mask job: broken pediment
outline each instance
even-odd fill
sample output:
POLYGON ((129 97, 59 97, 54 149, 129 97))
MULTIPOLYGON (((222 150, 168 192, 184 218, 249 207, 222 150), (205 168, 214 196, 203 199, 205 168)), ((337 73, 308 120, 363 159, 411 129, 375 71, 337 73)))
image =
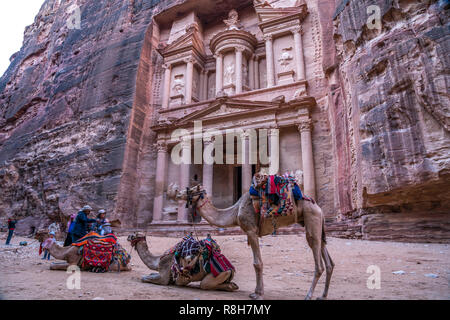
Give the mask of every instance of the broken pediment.
POLYGON ((192 24, 186 28, 186 33, 178 38, 174 41, 158 51, 165 57, 168 57, 177 54, 181 52, 189 51, 193 50, 202 57, 206 57, 206 53, 203 40, 198 27, 196 24, 192 24))
POLYGON ((284 20, 290 20, 297 17, 302 21, 306 17, 308 13, 307 6, 304 1, 299 1, 297 5, 292 7, 280 7, 276 8, 271 6, 267 1, 262 1, 257 5, 255 2, 255 9, 260 25, 269 23, 274 22, 278 23, 284 20))

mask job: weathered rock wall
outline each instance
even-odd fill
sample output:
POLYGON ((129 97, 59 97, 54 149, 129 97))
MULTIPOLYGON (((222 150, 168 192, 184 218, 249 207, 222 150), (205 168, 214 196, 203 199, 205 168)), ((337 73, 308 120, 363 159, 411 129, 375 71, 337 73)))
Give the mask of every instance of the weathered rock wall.
MULTIPOLYGON (((136 127, 135 107, 136 82, 145 35, 151 20, 153 8, 161 1, 123 1, 119 0, 103 1, 64 1, 46 0, 33 24, 27 28, 22 49, 12 57, 11 65, 0 81, 0 216, 16 215, 27 218, 28 224, 42 225, 48 218, 62 220, 86 202, 96 207, 105 207, 111 214, 115 209, 125 159, 130 164, 139 160, 128 157, 130 146, 128 137, 133 134, 134 143, 141 143, 136 127), (75 13, 70 7, 75 4, 80 7, 81 17, 80 29, 68 28, 68 21, 75 13)), ((147 106, 144 113, 151 113, 147 106)))
POLYGON ((391 239, 425 241, 450 241, 450 159, 449 108, 450 58, 449 7, 445 1, 416 1, 398 0, 380 1, 340 1, 336 8, 334 37, 338 63, 333 65, 332 58, 327 65, 330 84, 330 98, 334 123, 335 157, 337 161, 338 205, 340 212, 350 218, 357 219, 361 225, 363 237, 369 239, 391 239), (368 15, 367 9, 371 4, 380 7, 381 30, 367 28, 368 15))

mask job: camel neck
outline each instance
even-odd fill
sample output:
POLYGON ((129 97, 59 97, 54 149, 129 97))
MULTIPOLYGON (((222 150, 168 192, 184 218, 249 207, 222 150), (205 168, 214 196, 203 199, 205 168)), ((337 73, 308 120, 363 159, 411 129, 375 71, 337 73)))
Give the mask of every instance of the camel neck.
POLYGON ((137 242, 136 246, 136 250, 139 256, 144 263, 147 267, 153 270, 158 270, 160 258, 160 256, 156 256, 152 255, 145 240, 137 242))
POLYGON ((226 209, 216 209, 207 195, 205 195, 203 199, 199 199, 196 206, 197 212, 209 223, 214 226, 223 228, 237 226, 237 217, 239 205, 240 200, 234 205, 226 209))

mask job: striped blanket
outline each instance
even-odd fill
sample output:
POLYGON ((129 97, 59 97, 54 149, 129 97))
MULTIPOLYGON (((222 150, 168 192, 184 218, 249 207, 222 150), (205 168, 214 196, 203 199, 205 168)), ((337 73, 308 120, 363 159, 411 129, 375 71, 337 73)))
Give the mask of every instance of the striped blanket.
MULTIPOLYGON (((215 277, 221 273, 232 269, 234 275, 235 268, 231 263, 221 252, 220 246, 218 245, 216 241, 211 238, 207 238, 199 241, 190 236, 185 236, 183 240, 166 252, 174 254, 171 270, 173 278, 176 280, 183 271, 180 262, 180 258, 184 258, 188 256, 200 256, 198 261, 195 267, 191 269, 191 274, 199 273, 201 267, 208 273, 212 273, 215 277)), ((228 281, 231 281, 231 276, 228 281)))
POLYGON ((102 236, 95 232, 91 232, 89 233, 72 244, 74 246, 80 247, 85 245, 90 241, 94 241, 98 243, 98 244, 102 244, 102 243, 106 245, 110 244, 114 244, 113 245, 117 243, 117 237, 113 234, 108 234, 104 236, 102 236))

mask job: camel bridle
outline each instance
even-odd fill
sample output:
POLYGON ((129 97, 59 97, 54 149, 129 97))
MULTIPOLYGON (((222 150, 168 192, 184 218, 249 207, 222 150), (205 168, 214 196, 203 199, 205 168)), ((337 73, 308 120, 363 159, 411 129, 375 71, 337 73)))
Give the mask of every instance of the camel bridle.
POLYGON ((142 242, 140 241, 145 241, 145 236, 138 236, 140 237, 136 237, 136 238, 131 240, 131 245, 133 248, 136 247, 137 243, 142 242))
POLYGON ((196 196, 200 196, 199 197, 195 202, 199 201, 197 200, 199 199, 203 199, 205 194, 206 194, 206 191, 204 190, 193 192, 189 189, 191 188, 186 188, 186 193, 187 197, 186 204, 186 208, 188 208, 192 205, 194 204, 193 198, 196 196))

